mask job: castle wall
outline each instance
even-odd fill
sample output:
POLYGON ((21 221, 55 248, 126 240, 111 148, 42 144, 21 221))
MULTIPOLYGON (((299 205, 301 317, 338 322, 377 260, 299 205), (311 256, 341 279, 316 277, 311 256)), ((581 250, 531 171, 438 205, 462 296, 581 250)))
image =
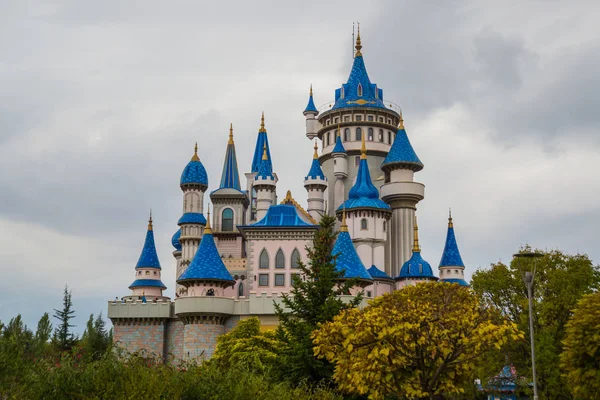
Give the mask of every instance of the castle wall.
POLYGON ((163 354, 165 335, 165 323, 161 320, 150 320, 125 320, 114 323, 113 336, 113 342, 117 344, 122 348, 131 353, 141 351, 143 351, 161 358, 163 354))
POLYGON ((182 359, 183 353, 183 333, 184 325, 182 321, 178 319, 172 319, 167 322, 165 340, 165 356, 168 361, 182 359))
POLYGON ((217 320, 206 320, 201 317, 190 317, 183 328, 183 358, 186 359, 200 358, 209 359, 213 354, 216 348, 217 337, 225 333, 225 326, 217 320))

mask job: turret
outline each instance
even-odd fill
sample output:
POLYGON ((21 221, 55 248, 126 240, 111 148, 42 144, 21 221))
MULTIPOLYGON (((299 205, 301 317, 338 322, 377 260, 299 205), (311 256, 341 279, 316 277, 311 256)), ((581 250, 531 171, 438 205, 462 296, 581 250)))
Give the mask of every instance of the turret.
POLYGON ((385 248, 387 236, 387 225, 392 213, 390 206, 380 200, 378 191, 372 182, 367 161, 366 144, 363 137, 358 172, 355 183, 349 192, 347 201, 338 207, 337 212, 339 218, 344 210, 348 216, 348 226, 358 253, 365 265, 374 265, 384 267, 385 263, 385 248))
POLYGON ((264 145, 262 161, 259 169, 254 179, 253 187, 256 193, 256 217, 259 222, 266 214, 268 209, 273 203, 274 193, 276 189, 276 181, 272 171, 272 165, 267 153, 267 149, 266 144, 264 145))
POLYGON ((449 213, 447 235, 445 245, 439 267, 440 280, 444 282, 457 283, 462 286, 470 286, 464 279, 464 271, 465 267, 460 254, 455 236, 451 211, 449 213))
POLYGON ((156 250, 153 232, 152 216, 150 215, 148 223, 148 227, 144 244, 141 254, 135 268, 135 280, 129 287, 132 291, 131 296, 143 296, 147 299, 154 299, 163 297, 161 292, 167 288, 161 280, 161 267, 156 250))
POLYGON ((387 267, 392 276, 399 274, 399 269, 411 255, 411 243, 413 239, 413 225, 417 203, 424 198, 424 184, 414 181, 414 173, 423 169, 423 164, 416 154, 408 138, 402 118, 393 144, 381 167, 385 175, 385 182, 381 189, 381 199, 392 207, 392 221, 388 236, 389 247, 388 252, 389 263, 387 267))
MULTIPOLYGON (((203 228, 206 223, 206 219, 203 214, 203 202, 204 194, 208 186, 208 180, 206 171, 199 158, 197 153, 198 147, 196 143, 194 151, 194 154, 181 175, 180 186, 183 193, 183 214, 178 222, 181 232, 179 240, 182 247, 181 254, 181 261, 177 273, 177 277, 187 267, 193 258, 200 243, 202 235, 203 228)), ((180 293, 180 286, 176 291, 180 293)))
POLYGON ((403 264, 399 274, 396 278, 396 283, 398 289, 408 285, 417 283, 421 281, 428 281, 432 280, 437 282, 438 278, 434 275, 430 264, 422 258, 418 235, 418 227, 415 215, 413 224, 414 228, 412 254, 411 258, 403 264))
POLYGON ((341 139, 339 127, 338 128, 336 139, 336 143, 331 153, 334 160, 334 176, 338 179, 346 179, 348 175, 348 171, 347 154, 341 139))
POLYGON ((315 138, 319 129, 319 123, 316 118, 318 114, 318 110, 315 106, 313 99, 313 95, 312 84, 310 87, 309 100, 307 105, 303 113, 306 119, 306 136, 311 140, 315 138))
POLYGON ((319 162, 317 150, 317 144, 315 140, 313 160, 309 171, 304 181, 304 185, 308 193, 308 212, 317 223, 325 212, 325 207, 324 194, 327 187, 327 180, 324 175, 319 162))

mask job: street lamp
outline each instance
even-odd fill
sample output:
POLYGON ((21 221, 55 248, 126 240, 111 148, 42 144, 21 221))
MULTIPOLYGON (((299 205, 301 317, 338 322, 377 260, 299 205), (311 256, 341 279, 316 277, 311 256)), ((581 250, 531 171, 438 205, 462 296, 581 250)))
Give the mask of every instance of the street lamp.
POLYGON ((535 259, 543 256, 543 254, 529 251, 522 251, 524 252, 517 253, 512 256, 515 258, 525 258, 534 259, 534 268, 533 272, 528 271, 524 273, 523 280, 528 290, 529 316, 529 323, 531 347, 532 369, 534 392, 533 400, 538 400, 537 383, 536 371, 535 354, 534 334, 533 317, 533 312, 532 289, 535 273, 535 259))

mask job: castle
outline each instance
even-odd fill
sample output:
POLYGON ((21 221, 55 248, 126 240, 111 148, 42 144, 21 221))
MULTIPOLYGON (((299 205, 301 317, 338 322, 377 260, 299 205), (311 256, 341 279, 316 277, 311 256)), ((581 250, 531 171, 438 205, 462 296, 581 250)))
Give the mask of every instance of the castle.
MULTIPOLYGON (((179 180, 183 195, 183 212, 172 240, 177 274, 175 300, 162 295, 166 287, 162 280, 160 263, 155 249, 152 221, 150 217, 143 250, 135 269, 135 279, 129 287, 129 294, 108 304, 108 315, 114 326, 114 340, 129 351, 145 350, 167 359, 185 359, 211 356, 216 346, 216 338, 232 329, 240 319, 257 316, 267 330, 278 324, 273 304, 291 290, 294 274, 299 276, 298 263, 307 261, 306 246, 310 246, 320 219, 324 213, 338 217, 340 231, 332 252, 337 255, 336 268, 344 273, 344 278, 357 278, 358 285, 353 292, 364 291, 366 300, 423 280, 438 280, 430 264, 421 257, 415 212, 418 202, 424 199, 424 185, 414 180, 414 174, 424 167, 410 143, 399 107, 385 99, 383 90, 370 80, 364 62, 359 31, 357 35, 353 65, 347 82, 335 91, 334 101, 316 109, 311 86, 308 104, 303 113, 306 119, 306 136, 315 142, 314 156, 304 179, 307 196, 307 210, 300 206, 290 193, 278 204, 277 197, 278 177, 272 164, 268 136, 263 113, 250 172, 245 173, 246 187, 242 190, 237 162, 233 130, 230 126, 220 185, 209 193, 213 209, 212 216, 204 207, 204 197, 209 185, 206 171, 198 155, 197 145, 179 180), (317 141, 322 145, 319 156, 317 141)), ((459 252, 450 215, 446 241, 439 267, 439 279, 464 285, 464 265, 459 252)))

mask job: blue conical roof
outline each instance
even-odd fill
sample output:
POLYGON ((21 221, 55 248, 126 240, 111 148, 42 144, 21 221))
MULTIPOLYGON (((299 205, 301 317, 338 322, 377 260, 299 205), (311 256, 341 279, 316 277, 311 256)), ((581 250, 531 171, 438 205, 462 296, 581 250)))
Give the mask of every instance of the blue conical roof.
POLYGON ((350 279, 357 278, 364 281, 372 281, 371 276, 365 267, 357 253, 346 227, 344 223, 341 230, 339 233, 331 254, 337 256, 336 263, 336 270, 340 272, 344 272, 343 278, 350 279))
MULTIPOLYGON (((269 163, 271 163, 271 157, 269 144, 266 129, 264 125, 264 112, 261 118, 261 126, 258 133, 252 164, 251 168, 251 172, 258 172, 261 166, 264 150, 266 146, 267 158, 269 163)), ((272 165, 271 168, 272 171, 272 165)))
POLYGON ((338 134, 336 138, 336 143, 332 151, 332 154, 339 153, 347 154, 346 153, 346 151, 343 145, 340 135, 338 134))
POLYGON ((405 130, 402 125, 395 137, 394 142, 381 167, 383 169, 395 165, 399 165, 414 171, 422 170, 424 166, 418 157, 409 140, 405 130))
POLYGON ((312 85, 311 85, 308 103, 303 113, 305 114, 311 112, 318 113, 318 111, 314 103, 313 98, 312 85))
POLYGON ((461 257, 457 244, 454 231, 453 224, 451 216, 449 219, 447 235, 445 245, 439 267, 451 266, 453 267, 456 266, 464 268, 464 264, 461 257))
POLYGON ((229 141, 227 146, 225 158, 223 167, 221 180, 219 188, 227 188, 234 189, 239 191, 241 190, 239 174, 236 155, 235 146, 233 139, 233 129, 230 125, 230 132, 229 141))
POLYGON ((208 179, 206 171, 197 154, 197 146, 196 144, 194 155, 190 161, 183 170, 180 181, 180 186, 191 185, 199 185, 208 186, 208 179))
POLYGON ((323 172, 320 164, 318 159, 317 146, 316 142, 315 141, 314 154, 312 162, 311 167, 305 179, 320 179, 324 180, 326 179, 323 172))
POLYGON ((263 179, 274 179, 274 176, 272 170, 272 165, 270 160, 267 155, 267 158, 261 160, 261 163, 259 169, 258 168, 256 179, 262 178, 263 179))
POLYGON ((366 158, 361 158, 355 184, 350 190, 348 195, 349 199, 347 200, 338 207, 337 212, 343 209, 368 208, 373 208, 378 209, 391 210, 391 207, 379 198, 379 192, 372 182, 366 158))
POLYGON ((372 265, 368 270, 369 273, 373 279, 378 279, 391 280, 394 278, 392 278, 386 273, 378 268, 374 265, 372 265))
POLYGON ((135 268, 153 268, 162 269, 157 255, 154 238, 153 231, 152 223, 152 219, 150 218, 147 231, 143 249, 135 268))
POLYGON ((177 280, 178 283, 189 281, 222 281, 232 285, 236 283, 226 268, 217 250, 210 227, 208 226, 205 230, 199 247, 192 261, 185 271, 181 275, 177 280))

